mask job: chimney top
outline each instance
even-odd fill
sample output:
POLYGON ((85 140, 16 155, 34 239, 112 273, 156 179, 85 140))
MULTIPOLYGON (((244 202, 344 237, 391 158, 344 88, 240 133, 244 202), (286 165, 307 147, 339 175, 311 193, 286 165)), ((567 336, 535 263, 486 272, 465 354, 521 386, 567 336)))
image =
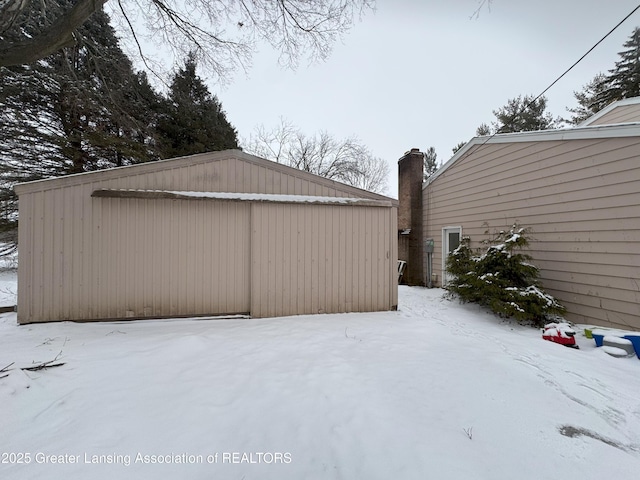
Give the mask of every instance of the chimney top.
POLYGON ((420 153, 420 149, 418 148, 411 148, 410 151, 406 151, 404 154, 404 156, 410 155, 411 154, 420 153))

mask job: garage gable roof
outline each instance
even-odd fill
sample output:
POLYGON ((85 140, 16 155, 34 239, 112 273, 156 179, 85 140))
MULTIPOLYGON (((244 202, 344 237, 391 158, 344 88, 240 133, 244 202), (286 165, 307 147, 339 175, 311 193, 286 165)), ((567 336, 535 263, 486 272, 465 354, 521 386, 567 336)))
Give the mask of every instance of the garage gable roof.
POLYGON ((95 171, 87 172, 17 184, 14 188, 18 195, 27 193, 109 180, 179 168, 228 160, 237 160, 262 167, 343 192, 347 194, 369 199, 391 201, 397 204, 397 200, 378 194, 364 190, 333 180, 300 170, 237 150, 224 150, 193 155, 95 171))

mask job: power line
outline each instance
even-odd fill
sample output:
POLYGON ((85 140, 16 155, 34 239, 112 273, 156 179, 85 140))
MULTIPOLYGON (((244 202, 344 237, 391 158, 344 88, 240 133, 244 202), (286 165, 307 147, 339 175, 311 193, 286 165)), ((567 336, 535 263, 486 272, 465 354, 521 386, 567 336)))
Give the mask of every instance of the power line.
POLYGON ((640 3, 614 27, 594 45, 572 65, 555 80, 546 88, 529 104, 525 108, 527 108, 545 93, 552 87, 570 71, 577 65, 590 53, 611 34, 619 27, 640 8, 640 3))
MULTIPOLYGON (((630 17, 637 11, 640 9, 640 4, 639 4, 617 24, 597 42, 584 54, 566 70, 549 85, 545 89, 518 112, 509 120, 513 122, 517 117, 523 113, 530 107, 551 88, 576 66, 601 43, 626 21, 630 17)), ((500 132, 497 131, 489 136, 478 148, 483 146, 496 135, 500 132)))

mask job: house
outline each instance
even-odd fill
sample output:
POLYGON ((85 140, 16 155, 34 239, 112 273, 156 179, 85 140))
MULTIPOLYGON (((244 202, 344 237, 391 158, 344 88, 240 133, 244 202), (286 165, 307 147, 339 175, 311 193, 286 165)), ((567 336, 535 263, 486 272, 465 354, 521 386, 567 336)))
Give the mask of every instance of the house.
MULTIPOLYGON (((412 255, 403 245, 403 231, 399 230, 399 258, 419 272, 419 278, 411 278, 413 284, 431 283, 440 286, 446 283, 445 258, 458 244, 463 235, 470 237, 472 249, 494 232, 507 229, 515 223, 532 229, 529 253, 540 270, 540 278, 544 288, 567 307, 569 320, 580 323, 636 329, 640 329, 640 97, 612 104, 575 128, 506 134, 473 138, 417 190, 399 175, 401 195, 399 209, 399 229, 414 229, 405 221, 408 202, 415 206, 410 216, 422 229, 419 239, 413 239, 413 249, 420 249, 420 255, 412 255), (424 253, 426 239, 433 240, 433 254, 424 253), (432 263, 432 275, 427 279, 428 261, 432 263)), ((423 155, 415 148, 399 160, 399 170, 418 169, 423 155)))
POLYGON ((397 306, 397 201, 234 150, 229 150, 37 181, 15 186, 19 199, 18 323, 70 320, 78 321, 243 314, 258 317, 306 314, 391 310, 397 306))

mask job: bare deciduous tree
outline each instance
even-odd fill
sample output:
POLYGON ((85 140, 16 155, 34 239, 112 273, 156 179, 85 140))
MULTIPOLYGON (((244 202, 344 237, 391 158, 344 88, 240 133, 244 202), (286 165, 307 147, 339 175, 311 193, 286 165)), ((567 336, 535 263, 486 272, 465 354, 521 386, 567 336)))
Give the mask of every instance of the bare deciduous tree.
POLYGON ((321 176, 348 184, 363 189, 383 194, 388 189, 389 166, 383 159, 375 157, 355 136, 339 140, 324 130, 313 136, 308 136, 289 122, 282 119, 280 125, 270 130, 260 126, 245 144, 244 150, 252 154, 321 176))
POLYGON ((74 42, 77 28, 106 4, 118 27, 118 34, 133 40, 134 48, 149 68, 151 55, 145 44, 167 47, 172 54, 168 60, 183 59, 190 52, 194 53, 200 64, 224 80, 234 68, 247 66, 258 42, 266 41, 281 52, 280 60, 283 65, 296 66, 303 54, 313 59, 323 59, 327 57, 334 42, 350 29, 354 21, 366 10, 373 8, 374 0, 189 0, 51 0, 44 2, 21 0, 0 0, 0 67, 32 63, 74 42))
POLYGON ((470 19, 478 19, 483 8, 486 6, 489 11, 490 11, 492 0, 477 0, 478 6, 471 16, 470 15, 470 19))

